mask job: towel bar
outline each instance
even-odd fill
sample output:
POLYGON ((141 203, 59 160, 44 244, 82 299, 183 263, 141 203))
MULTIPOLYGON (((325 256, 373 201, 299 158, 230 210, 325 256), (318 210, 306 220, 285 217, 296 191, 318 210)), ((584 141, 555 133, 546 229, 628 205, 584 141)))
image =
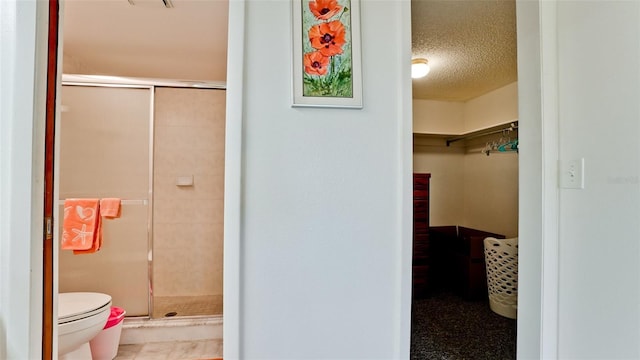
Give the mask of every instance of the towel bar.
MULTIPOLYGON (((146 199, 133 199, 129 200, 126 199, 122 200, 121 201, 121 205, 148 205, 148 200, 146 199)), ((64 204, 64 200, 62 199, 58 201, 59 206, 60 205, 64 204)))

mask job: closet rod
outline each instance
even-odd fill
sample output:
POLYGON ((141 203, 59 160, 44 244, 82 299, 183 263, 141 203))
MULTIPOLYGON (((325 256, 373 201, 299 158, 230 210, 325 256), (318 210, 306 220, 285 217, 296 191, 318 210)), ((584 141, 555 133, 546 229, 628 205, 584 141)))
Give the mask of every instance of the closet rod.
POLYGON ((449 147, 451 143, 462 140, 475 138, 504 132, 505 131, 512 131, 518 129, 518 121, 516 120, 508 124, 504 124, 496 126, 482 130, 472 132, 458 136, 446 139, 446 145, 449 147))

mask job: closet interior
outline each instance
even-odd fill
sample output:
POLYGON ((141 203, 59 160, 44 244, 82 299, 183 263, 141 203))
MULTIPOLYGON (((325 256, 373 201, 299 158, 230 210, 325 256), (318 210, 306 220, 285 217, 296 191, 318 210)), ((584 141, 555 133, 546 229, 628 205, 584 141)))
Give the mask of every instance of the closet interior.
MULTIPOLYGON (((442 102, 414 99, 414 127, 423 131, 414 133, 414 180, 413 199, 414 213, 413 236, 413 285, 412 358, 482 358, 488 354, 493 358, 515 358, 515 338, 516 320, 494 312, 490 306, 484 240, 488 238, 511 239, 518 237, 518 156, 517 83, 513 83, 453 107, 448 102, 449 112, 442 112, 442 102), (468 339, 481 338, 488 332, 496 339, 481 344, 468 339)), ((517 296, 517 260, 509 267, 515 271, 514 287, 517 296)))

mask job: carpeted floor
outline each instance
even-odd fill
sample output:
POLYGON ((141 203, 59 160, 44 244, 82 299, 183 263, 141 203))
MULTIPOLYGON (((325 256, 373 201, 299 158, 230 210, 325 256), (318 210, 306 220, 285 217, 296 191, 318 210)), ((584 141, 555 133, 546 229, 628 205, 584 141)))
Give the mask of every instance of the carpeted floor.
POLYGON ((516 358, 516 320, 505 318, 491 311, 489 307, 488 301, 465 301, 460 297, 448 292, 440 292, 423 299, 413 300, 412 319, 411 360, 461 360, 465 359, 482 360, 507 360, 516 358))

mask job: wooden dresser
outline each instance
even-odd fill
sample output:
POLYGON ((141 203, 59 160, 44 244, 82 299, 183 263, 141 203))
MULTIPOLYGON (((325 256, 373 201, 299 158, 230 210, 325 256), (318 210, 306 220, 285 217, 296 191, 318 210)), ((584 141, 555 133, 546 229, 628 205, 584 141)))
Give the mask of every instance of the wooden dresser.
POLYGON ((438 226, 430 228, 430 253, 431 257, 430 268, 430 283, 431 289, 443 289, 450 290, 468 300, 479 299, 487 299, 487 289, 484 247, 484 238, 489 237, 504 239, 504 235, 461 226, 438 226))
POLYGON ((423 174, 413 173, 413 256, 412 260, 413 282, 413 297, 420 297, 426 295, 429 289, 429 269, 430 265, 429 250, 429 185, 431 174, 423 174))

